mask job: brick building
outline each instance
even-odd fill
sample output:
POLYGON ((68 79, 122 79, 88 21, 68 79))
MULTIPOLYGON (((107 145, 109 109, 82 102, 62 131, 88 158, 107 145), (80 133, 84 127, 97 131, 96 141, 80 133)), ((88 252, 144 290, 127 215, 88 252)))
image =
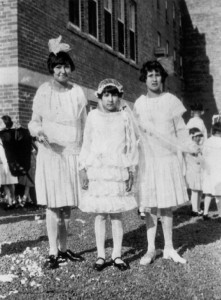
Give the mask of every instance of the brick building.
POLYGON ((139 81, 139 70, 145 60, 162 55, 174 56, 176 73, 174 77, 169 79, 165 88, 182 97, 183 83, 181 40, 181 19, 179 1, 163 0, 134 1, 130 0, 40 0, 36 1, 28 0, 1 0, 1 15, 0 26, 1 30, 0 45, 0 115, 7 114, 19 119, 20 123, 26 126, 31 116, 32 99, 39 85, 50 78, 46 65, 48 54, 48 39, 57 37, 61 34, 64 42, 69 43, 72 49, 70 53, 74 60, 77 69, 73 74, 72 80, 82 86, 88 99, 92 103, 96 101, 94 93, 99 81, 108 77, 113 77, 120 81, 124 86, 125 93, 124 98, 131 103, 142 93, 146 91, 145 84, 139 81))
POLYGON ((220 82, 221 76, 221 37, 220 33, 221 29, 221 1, 217 0, 182 0, 180 3, 182 12, 183 36, 183 48, 184 58, 183 62, 185 91, 184 96, 184 101, 187 108, 192 101, 199 101, 203 103, 205 110, 204 118, 208 128, 211 126, 211 116, 218 111, 221 111, 221 86, 220 82))

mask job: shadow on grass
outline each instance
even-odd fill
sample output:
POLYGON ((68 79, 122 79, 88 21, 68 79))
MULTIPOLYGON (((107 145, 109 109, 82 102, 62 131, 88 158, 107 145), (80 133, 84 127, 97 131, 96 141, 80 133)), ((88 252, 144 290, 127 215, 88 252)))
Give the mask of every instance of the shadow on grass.
POLYGON ((35 216, 38 215, 42 217, 40 218, 44 218, 45 214, 45 209, 41 207, 37 206, 33 206, 21 208, 16 208, 9 210, 4 210, 4 206, 2 204, 0 207, 0 225, 5 224, 7 224, 27 220, 31 221, 32 219, 33 221, 35 220, 35 216))
POLYGON ((34 240, 23 241, 15 242, 8 244, 7 243, 2 245, 1 248, 1 252, 0 257, 5 256, 3 255, 8 255, 21 253, 28 247, 30 247, 31 248, 40 246, 40 244, 42 241, 46 241, 48 240, 47 236, 40 236, 38 239, 34 240))
MULTIPOLYGON (((211 218, 209 221, 205 221, 201 218, 197 218, 193 219, 187 211, 188 209, 191 213, 191 208, 183 207, 175 212, 174 220, 173 237, 174 248, 182 255, 187 249, 191 249, 197 246, 202 245, 207 245, 215 242, 221 238, 221 218, 211 218), (193 222, 189 223, 191 218, 193 222)), ((132 231, 125 233, 122 246, 132 248, 127 251, 123 253, 123 256, 128 256, 128 262, 132 262, 142 257, 146 253, 147 249, 146 224, 142 224, 136 229, 132 231)), ((162 227, 161 223, 158 223, 156 239, 156 249, 164 249, 164 239, 163 234, 162 227)), ((214 200, 211 206, 210 212, 216 212, 216 205, 214 200)), ((213 217, 216 215, 213 213, 213 217)))

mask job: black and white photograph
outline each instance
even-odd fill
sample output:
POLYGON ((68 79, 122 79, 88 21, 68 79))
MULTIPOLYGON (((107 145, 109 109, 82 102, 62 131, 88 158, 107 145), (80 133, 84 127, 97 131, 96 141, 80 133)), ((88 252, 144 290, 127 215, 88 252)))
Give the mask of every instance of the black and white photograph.
POLYGON ((221 0, 0 0, 0 299, 79 300, 221 300, 221 295, 221 42, 221 0))

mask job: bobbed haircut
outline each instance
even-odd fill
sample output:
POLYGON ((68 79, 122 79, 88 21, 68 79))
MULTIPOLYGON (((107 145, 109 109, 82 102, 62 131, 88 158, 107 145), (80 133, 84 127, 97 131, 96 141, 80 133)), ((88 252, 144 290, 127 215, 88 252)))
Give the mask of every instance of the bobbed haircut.
POLYGON ((73 61, 69 55, 68 53, 64 52, 60 51, 62 52, 58 52, 55 56, 55 54, 51 52, 49 55, 47 62, 48 69, 50 74, 53 74, 54 72, 54 70, 53 70, 56 66, 61 64, 62 65, 69 64, 71 68, 71 71, 73 71, 75 70, 75 66, 73 61))
POLYGON ((154 71, 159 72, 162 78, 162 83, 164 83, 168 75, 167 73, 162 66, 157 60, 151 60, 153 61, 148 61, 145 63, 143 65, 140 71, 140 75, 139 80, 143 82, 146 82, 147 77, 147 73, 150 72, 154 71))
POLYGON ((203 105, 201 103, 197 102, 195 103, 194 103, 190 105, 190 109, 193 111, 203 111, 203 105))
POLYGON ((1 117, 3 118, 2 119, 7 129, 10 129, 13 125, 13 123, 10 116, 6 115, 5 115, 1 117))
POLYGON ((212 127, 212 133, 213 135, 217 133, 221 133, 221 122, 217 122, 213 124, 212 127))
MULTIPOLYGON (((201 133, 201 132, 198 128, 194 127, 189 129, 189 133, 190 135, 194 135, 196 133, 201 133)), ((203 135, 202 134, 202 136, 203 136, 203 135)))
POLYGON ((109 85, 105 87, 104 88, 102 91, 102 93, 98 94, 97 95, 98 98, 101 99, 102 99, 103 94, 108 93, 112 94, 113 95, 119 95, 117 96, 121 98, 123 95, 124 94, 118 91, 120 90, 116 89, 118 88, 112 85, 109 85))

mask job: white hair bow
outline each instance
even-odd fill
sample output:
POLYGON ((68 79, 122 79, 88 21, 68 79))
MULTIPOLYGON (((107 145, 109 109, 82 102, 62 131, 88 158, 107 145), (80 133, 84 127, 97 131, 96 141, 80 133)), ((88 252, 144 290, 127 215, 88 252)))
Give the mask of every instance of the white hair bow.
POLYGON ((48 43, 49 51, 50 52, 54 53, 55 55, 59 52, 66 52, 70 51, 70 47, 69 45, 65 43, 61 43, 62 36, 60 35, 59 37, 54 39, 50 39, 48 43))

